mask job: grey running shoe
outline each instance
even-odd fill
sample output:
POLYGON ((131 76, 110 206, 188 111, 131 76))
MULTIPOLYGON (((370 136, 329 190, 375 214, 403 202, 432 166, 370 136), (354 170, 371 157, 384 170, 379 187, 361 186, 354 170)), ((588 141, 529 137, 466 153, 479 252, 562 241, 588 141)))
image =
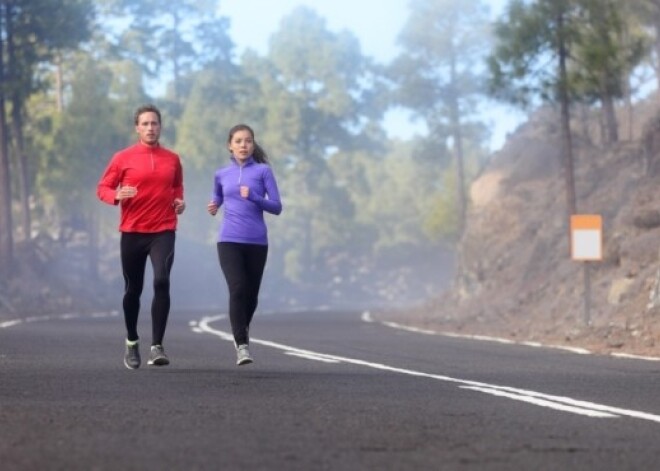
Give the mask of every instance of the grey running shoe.
POLYGON ((249 364, 253 362, 253 360, 250 354, 247 344, 242 344, 237 347, 237 365, 242 366, 240 365, 245 365, 249 364))
POLYGON ((126 340, 126 351, 124 359, 124 363, 127 368, 131 369, 135 369, 139 368, 141 363, 141 359, 139 349, 139 342, 130 343, 126 340))
POLYGON ((148 362, 149 365, 162 366, 168 365, 170 363, 169 359, 165 353, 162 345, 153 345, 150 350, 150 354, 148 362))

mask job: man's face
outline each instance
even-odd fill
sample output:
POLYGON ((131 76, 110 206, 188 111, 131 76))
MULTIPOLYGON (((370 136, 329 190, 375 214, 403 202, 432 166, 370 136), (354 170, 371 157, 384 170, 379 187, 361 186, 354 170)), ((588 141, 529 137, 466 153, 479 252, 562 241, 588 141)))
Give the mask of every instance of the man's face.
POLYGON ((139 136, 139 140, 146 145, 155 145, 159 141, 161 126, 157 114, 154 112, 148 111, 150 112, 145 112, 139 115, 136 130, 139 136))

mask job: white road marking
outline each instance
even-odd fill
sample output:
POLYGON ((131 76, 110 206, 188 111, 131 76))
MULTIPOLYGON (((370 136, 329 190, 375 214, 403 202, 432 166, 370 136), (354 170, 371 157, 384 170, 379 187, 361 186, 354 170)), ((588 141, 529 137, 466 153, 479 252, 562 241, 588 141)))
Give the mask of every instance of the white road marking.
POLYGON ((22 319, 13 319, 15 320, 4 321, 0 323, 0 328, 7 328, 24 323, 22 319))
POLYGON ((522 395, 510 393, 496 389, 467 386, 459 386, 463 389, 466 389, 478 391, 493 395, 512 399, 558 410, 575 413, 580 415, 584 415, 592 417, 605 418, 614 418, 619 416, 609 413, 601 412, 594 410, 570 406, 555 402, 536 398, 531 396, 522 395))
MULTIPOLYGON (((518 345, 540 348, 549 348, 562 350, 578 354, 593 354, 593 352, 587 349, 576 347, 572 347, 561 345, 551 345, 528 341, 517 342, 505 338, 480 335, 473 335, 461 334, 450 332, 440 332, 427 329, 416 328, 393 322, 387 321, 374 321, 369 311, 364 311, 361 316, 361 321, 369 323, 378 323, 391 328, 430 335, 438 335, 447 337, 486 341, 505 344, 518 345)), ((641 360, 660 361, 660 357, 645 356, 613 352, 610 355, 614 357, 641 360)))
MULTIPOLYGON (((306 359, 328 363, 346 363, 418 377, 422 377, 459 384, 460 388, 525 402, 540 406, 597 418, 614 418, 625 416, 660 423, 660 415, 615 407, 527 390, 466 380, 401 368, 350 358, 310 351, 269 341, 252 338, 251 342, 280 350, 286 354, 306 359)), ((205 317, 198 322, 192 320, 189 324, 192 331, 198 333, 208 333, 219 337, 225 340, 233 342, 233 337, 230 333, 211 328, 209 324, 225 317, 221 316, 205 317)), ((52 320, 68 320, 83 317, 78 314, 67 313, 60 315, 35 316, 23 319, 16 319, 0 322, 0 329, 11 327, 25 323, 38 322, 52 320)), ((106 313, 91 313, 92 318, 114 317, 119 315, 117 311, 106 313)), ((630 355, 620 354, 621 357, 659 360, 654 357, 638 357, 630 355)), ((368 312, 363 314, 362 320, 366 322, 373 322, 368 312)), ((427 334, 435 332, 418 329, 405 329, 427 334)))
POLYGON ((284 353, 288 355, 294 356, 306 359, 317 361, 328 363, 341 363, 335 359, 331 359, 327 358, 317 355, 311 355, 299 353, 300 352, 285 351, 284 353))
MULTIPOLYGON (((472 390, 526 402, 535 405, 597 418, 617 418, 623 416, 651 421, 660 423, 660 415, 599 404, 567 397, 551 395, 534 391, 455 378, 443 375, 434 374, 351 358, 311 351, 261 339, 251 338, 249 342, 281 350, 286 354, 308 359, 333 363, 345 363, 417 377, 428 378, 458 384, 460 388, 472 390)), ((233 337, 231 333, 212 328, 210 324, 227 316, 226 315, 203 317, 196 325, 191 324, 193 331, 211 334, 219 337, 224 340, 233 342, 233 337)))
MULTIPOLYGON (((8 328, 26 323, 43 322, 53 320, 67 320, 76 319, 84 317, 83 315, 76 313, 66 313, 58 315, 53 315, 33 316, 22 319, 14 319, 0 322, 0 329, 8 328)), ((101 318, 114 317, 120 314, 116 311, 109 312, 98 312, 90 314, 90 318, 101 318)))
POLYGON ((612 355, 611 356, 622 358, 633 359, 643 360, 654 361, 660 361, 660 357, 655 357, 639 355, 628 354, 626 353, 620 353, 614 352, 610 354, 612 355))

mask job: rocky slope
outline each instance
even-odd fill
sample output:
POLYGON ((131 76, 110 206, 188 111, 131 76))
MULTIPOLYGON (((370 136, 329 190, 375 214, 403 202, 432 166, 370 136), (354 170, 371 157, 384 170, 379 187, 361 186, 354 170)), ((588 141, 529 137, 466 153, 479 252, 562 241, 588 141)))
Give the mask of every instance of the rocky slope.
MULTIPOLYGON (((466 232, 460 243, 457 274, 449 291, 415 310, 376 313, 376 317, 448 332, 496 336, 518 341, 529 341, 585 348, 603 353, 619 352, 660 357, 660 177, 660 107, 656 97, 636 106, 632 114, 636 126, 620 126, 621 143, 605 146, 598 143, 597 115, 574 118, 575 178, 578 213, 603 215, 605 260, 598 262, 577 262, 570 259, 570 234, 558 117, 552 110, 541 110, 509 137, 506 144, 471 186, 471 201, 466 232), (587 294, 591 300, 588 310, 584 301, 587 294)), ((622 109, 619 118, 627 124, 622 109)))

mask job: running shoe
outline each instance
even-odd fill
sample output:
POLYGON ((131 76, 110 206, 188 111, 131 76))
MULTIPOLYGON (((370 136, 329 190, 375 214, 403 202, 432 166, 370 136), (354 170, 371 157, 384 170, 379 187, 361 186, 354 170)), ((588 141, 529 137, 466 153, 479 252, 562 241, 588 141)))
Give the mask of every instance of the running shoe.
POLYGON ((162 366, 168 365, 170 363, 169 359, 165 353, 162 345, 152 345, 150 350, 150 354, 148 362, 149 365, 162 366))
POLYGON ((242 344, 237 347, 237 365, 241 366, 242 365, 246 365, 252 363, 253 359, 250 354, 247 344, 242 344))
POLYGON ((139 341, 130 341, 126 340, 126 351, 124 359, 124 363, 127 368, 132 369, 136 369, 140 367, 141 362, 141 358, 139 350, 139 341))

